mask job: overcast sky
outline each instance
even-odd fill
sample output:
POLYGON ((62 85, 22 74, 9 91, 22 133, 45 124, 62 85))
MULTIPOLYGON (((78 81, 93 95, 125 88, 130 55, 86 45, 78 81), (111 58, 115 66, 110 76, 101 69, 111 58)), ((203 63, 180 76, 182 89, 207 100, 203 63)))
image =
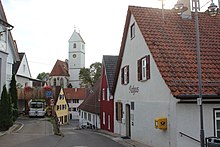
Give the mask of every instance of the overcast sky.
MULTIPOLYGON (((118 55, 119 51, 124 27, 128 6, 128 5, 132 5, 148 7, 161 7, 161 2, 157 0, 61 0, 2 0, 2 2, 8 22, 9 23, 14 26, 12 33, 14 39, 17 43, 19 52, 25 52, 27 56, 28 61, 32 77, 36 78, 39 73, 44 72, 51 72, 52 69, 57 59, 64 61, 68 58, 68 41, 72 34, 75 26, 76 30, 79 31, 86 44, 85 46, 86 56, 86 67, 95 62, 101 62, 103 55, 118 55)), ((165 5, 166 8, 171 8, 175 4, 177 0, 166 0, 165 5)), ((205 4, 210 0, 201 0, 201 6, 205 4)))

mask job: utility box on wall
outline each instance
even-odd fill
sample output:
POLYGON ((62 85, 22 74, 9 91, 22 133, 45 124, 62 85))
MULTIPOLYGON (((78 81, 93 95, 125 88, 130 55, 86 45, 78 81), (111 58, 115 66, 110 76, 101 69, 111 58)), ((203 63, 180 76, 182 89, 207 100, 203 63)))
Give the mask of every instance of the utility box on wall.
POLYGON ((166 130, 167 128, 167 118, 163 117, 159 117, 161 118, 155 118, 154 122, 156 130, 157 129, 166 130))

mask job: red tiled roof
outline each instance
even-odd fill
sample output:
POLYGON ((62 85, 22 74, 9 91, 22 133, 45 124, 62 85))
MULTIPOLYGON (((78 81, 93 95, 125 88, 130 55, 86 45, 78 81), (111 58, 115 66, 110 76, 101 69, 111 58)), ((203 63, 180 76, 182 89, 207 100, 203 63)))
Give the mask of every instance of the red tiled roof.
POLYGON ((66 98, 67 99, 74 99, 85 100, 86 98, 86 89, 84 88, 65 88, 64 91, 66 98))
MULTIPOLYGON (((124 50, 127 33, 128 33, 130 17, 133 15, 142 34, 156 63, 163 78, 174 96, 187 95, 198 95, 198 82, 196 46, 196 39, 195 16, 192 12, 192 19, 183 19, 175 12, 171 10, 164 10, 164 22, 162 19, 162 13, 161 9, 129 6, 126 21, 117 67, 117 73, 118 75, 124 50)), ((199 20, 200 42, 201 58, 203 89, 203 95, 217 95, 220 87, 220 19, 220 15, 212 18, 203 12, 199 12, 199 20)))
POLYGON ((67 63, 60 60, 57 60, 49 76, 69 76, 68 69, 68 64, 67 63))
POLYGON ((88 89, 87 94, 87 98, 78 108, 84 111, 90 112, 95 114, 99 114, 100 112, 100 104, 99 100, 100 94, 101 78, 99 78, 99 79, 94 86, 90 89, 88 89))

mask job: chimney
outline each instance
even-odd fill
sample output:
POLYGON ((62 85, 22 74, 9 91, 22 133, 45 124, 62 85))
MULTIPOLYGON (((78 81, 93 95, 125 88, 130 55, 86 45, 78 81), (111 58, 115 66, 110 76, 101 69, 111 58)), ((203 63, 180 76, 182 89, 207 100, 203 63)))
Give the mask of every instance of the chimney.
POLYGON ((177 1, 181 3, 185 5, 183 6, 189 8, 181 14, 181 17, 184 19, 191 19, 192 17, 191 13, 191 9, 190 0, 179 0, 177 1))

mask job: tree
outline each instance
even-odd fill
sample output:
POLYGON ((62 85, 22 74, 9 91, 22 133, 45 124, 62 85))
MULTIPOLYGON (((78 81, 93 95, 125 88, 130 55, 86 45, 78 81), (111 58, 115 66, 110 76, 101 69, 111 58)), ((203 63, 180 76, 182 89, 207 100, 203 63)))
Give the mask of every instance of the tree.
POLYGON ((85 68, 85 67, 80 69, 79 78, 81 81, 80 86, 83 87, 90 87, 94 86, 94 85, 97 81, 101 74, 101 70, 102 64, 100 62, 96 62, 92 64, 91 63, 90 68, 85 68))
POLYGON ((15 121, 17 119, 18 115, 18 101, 17 90, 16 86, 15 73, 14 75, 13 73, 12 78, 10 85, 9 92, 11 99, 12 109, 13 121, 15 121))
POLYGON ((13 125, 12 116, 12 112, 10 100, 10 96, 7 91, 5 84, 3 87, 2 95, 1 93, 0 108, 0 130, 3 131, 7 130, 13 125))
POLYGON ((41 73, 39 73, 37 77, 37 79, 43 80, 45 77, 49 76, 49 73, 43 72, 41 73))

